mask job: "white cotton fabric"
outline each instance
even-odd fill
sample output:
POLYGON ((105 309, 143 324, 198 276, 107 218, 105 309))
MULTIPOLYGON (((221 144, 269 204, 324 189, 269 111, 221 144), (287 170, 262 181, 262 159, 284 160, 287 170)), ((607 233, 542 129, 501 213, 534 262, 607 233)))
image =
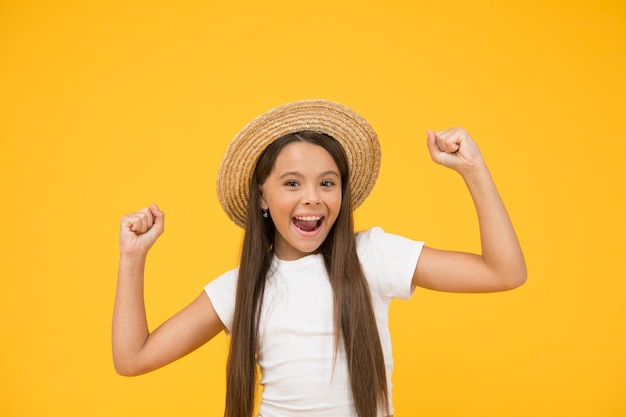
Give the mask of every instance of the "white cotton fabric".
MULTIPOLYGON (((257 355, 262 374, 263 391, 259 414, 266 417, 309 416, 343 417, 355 415, 344 353, 340 349, 335 360, 332 291, 321 255, 310 255, 295 261, 283 261, 275 258, 266 285, 261 315, 257 355)), ((388 321, 388 307, 393 298, 408 299, 412 293, 411 281, 423 244, 374 228, 356 235, 357 250, 370 290, 386 366, 390 401, 391 395, 393 362, 388 321)), ((204 288, 218 315, 230 333, 234 309, 236 283, 238 269, 223 274, 204 288)))

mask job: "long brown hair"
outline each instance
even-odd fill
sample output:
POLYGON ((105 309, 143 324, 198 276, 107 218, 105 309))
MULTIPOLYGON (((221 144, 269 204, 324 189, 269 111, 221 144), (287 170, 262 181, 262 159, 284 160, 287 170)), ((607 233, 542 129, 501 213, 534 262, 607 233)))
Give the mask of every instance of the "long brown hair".
POLYGON ((329 234, 319 250, 323 257, 333 291, 335 350, 344 348, 350 380, 352 395, 358 417, 376 417, 379 409, 388 411, 388 397, 386 371, 380 340, 372 306, 370 291, 357 255, 352 210, 350 201, 349 168, 344 150, 336 140, 325 134, 308 131, 302 131, 282 137, 270 144, 258 160, 250 188, 246 226, 240 262, 230 350, 227 367, 226 417, 252 417, 258 382, 256 362, 256 352, 260 315, 266 279, 272 260, 272 247, 276 231, 272 220, 261 217, 260 196, 260 187, 270 174, 278 155, 285 146, 296 141, 303 141, 320 146, 329 152, 339 169, 342 181, 342 203, 338 217, 329 234))

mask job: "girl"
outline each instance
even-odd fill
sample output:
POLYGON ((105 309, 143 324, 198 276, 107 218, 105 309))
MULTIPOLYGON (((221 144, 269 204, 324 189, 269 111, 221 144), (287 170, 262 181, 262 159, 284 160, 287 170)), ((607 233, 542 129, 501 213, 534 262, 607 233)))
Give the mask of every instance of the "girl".
POLYGON ((240 266, 211 282, 194 301, 151 333, 147 326, 143 296, 143 274, 147 252, 164 230, 164 214, 154 205, 124 217, 121 222, 119 275, 113 320, 113 355, 116 371, 123 375, 137 375, 159 368, 193 351, 224 330, 232 336, 227 368, 227 392, 225 417, 251 417, 254 411, 258 364, 263 390, 258 416, 392 416, 391 388, 392 356, 387 318, 390 300, 397 297, 409 298, 416 286, 451 292, 483 292, 507 290, 521 285, 526 279, 525 263, 516 235, 488 170, 474 141, 461 127, 427 134, 427 145, 433 161, 457 171, 466 183, 478 213, 482 255, 437 250, 375 228, 355 234, 352 213, 365 199, 375 183, 380 163, 380 150, 376 134, 366 120, 352 110, 340 104, 323 100, 306 100, 283 105, 259 116, 242 129, 229 145, 219 170, 217 188, 219 201, 229 217, 245 230, 240 266))

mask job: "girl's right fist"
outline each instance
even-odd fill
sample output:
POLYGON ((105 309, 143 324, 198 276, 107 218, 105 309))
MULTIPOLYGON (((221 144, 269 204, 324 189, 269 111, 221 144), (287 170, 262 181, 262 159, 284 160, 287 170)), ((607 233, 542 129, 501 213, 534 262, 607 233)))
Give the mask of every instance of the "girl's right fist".
POLYGON ((157 205, 153 204, 134 213, 128 214, 121 219, 119 242, 120 240, 120 252, 124 254, 138 254, 143 255, 147 253, 157 239, 164 232, 164 213, 160 211, 157 205))

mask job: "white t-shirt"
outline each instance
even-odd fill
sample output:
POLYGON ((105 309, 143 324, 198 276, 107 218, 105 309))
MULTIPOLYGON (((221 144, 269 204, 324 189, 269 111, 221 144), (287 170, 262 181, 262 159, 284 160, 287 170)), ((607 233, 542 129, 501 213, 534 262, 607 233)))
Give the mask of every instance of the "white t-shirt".
MULTIPOLYGON (((260 416, 272 417, 291 416, 355 416, 344 352, 340 350, 335 357, 332 291, 321 255, 310 255, 294 261, 284 261, 274 258, 266 284, 260 323, 257 359, 261 369, 263 390, 260 416)), ((388 307, 393 298, 408 299, 412 293, 411 280, 424 243, 385 233, 380 227, 356 234, 357 252, 371 292, 374 310, 384 356, 391 399, 391 377, 393 362, 388 324, 388 307)), ((234 268, 207 285, 205 289, 219 317, 230 333, 234 311, 236 282, 238 270, 234 268)))

